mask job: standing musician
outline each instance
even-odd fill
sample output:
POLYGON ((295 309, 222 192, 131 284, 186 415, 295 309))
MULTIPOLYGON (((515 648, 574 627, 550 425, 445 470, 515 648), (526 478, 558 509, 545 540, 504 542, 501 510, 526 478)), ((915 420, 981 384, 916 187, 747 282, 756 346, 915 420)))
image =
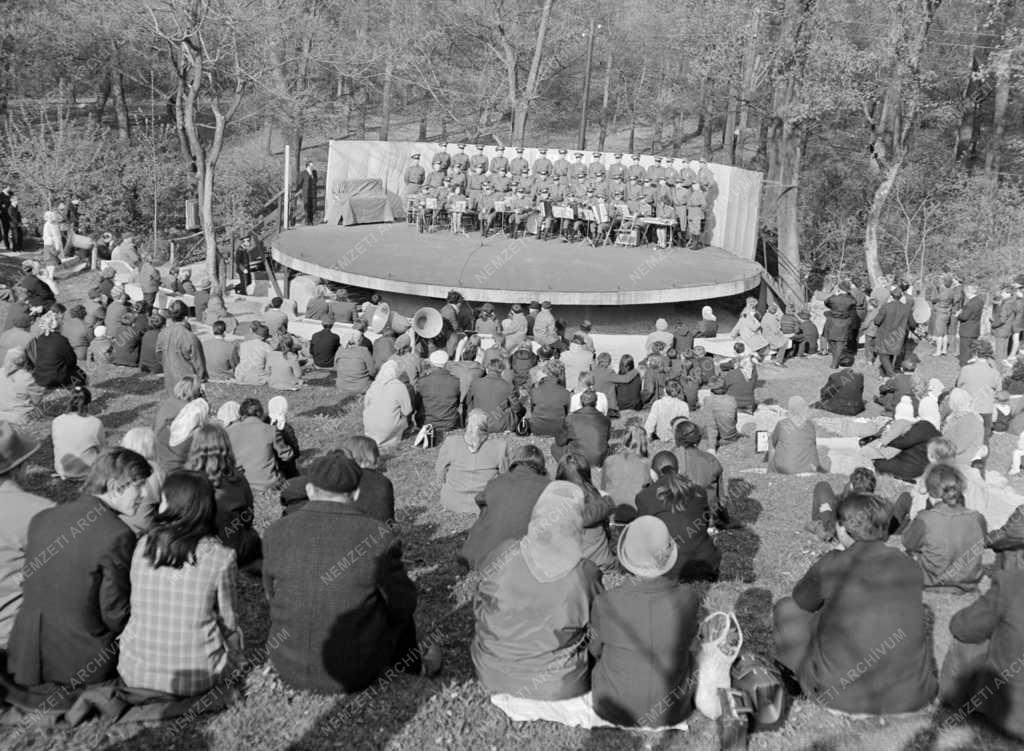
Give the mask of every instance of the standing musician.
POLYGON ((646 176, 646 172, 640 163, 641 158, 639 154, 634 154, 631 156, 632 164, 627 168, 626 173, 628 178, 635 178, 639 181, 642 181, 646 176))
POLYGON ((689 163, 684 161, 678 172, 678 183, 688 188, 693 184, 698 182, 698 178, 697 175, 690 166, 689 163))
MULTIPOLYGON (((532 165, 532 170, 535 175, 545 171, 549 174, 554 174, 553 169, 553 164, 547 157, 547 148, 540 148, 538 151, 539 155, 532 165)), ((569 166, 567 162, 565 166, 569 166)))
POLYGON ((524 168, 529 169, 529 164, 523 155, 524 153, 524 148, 520 146, 515 149, 517 155, 509 163, 509 165, 513 174, 518 174, 523 172, 524 168))
POLYGON ((425 170, 420 164, 420 154, 417 153, 410 156, 410 163, 404 173, 404 181, 405 185, 404 192, 407 195, 412 195, 419 192, 425 180, 426 176, 425 170))
POLYGON ((689 237, 689 247, 696 249, 703 247, 702 235, 706 211, 706 201, 705 194, 700 185, 695 183, 691 188, 687 206, 687 229, 689 237))
POLYGON ((499 145, 494 148, 497 153, 490 161, 489 170, 491 174, 497 174, 503 172, 509 164, 508 160, 504 155, 504 146, 499 145))
POLYGON ((467 176, 461 165, 457 165, 452 168, 451 181, 452 188, 460 187, 465 194, 468 190, 467 184, 468 180, 467 176))
POLYGON ((433 161, 435 162, 439 162, 443 171, 447 173, 451 164, 451 155, 449 154, 447 149, 448 145, 445 141, 440 144, 440 151, 434 156, 433 161))
POLYGON ((553 163, 551 172, 552 176, 564 186, 568 185, 571 166, 567 159, 567 150, 563 148, 558 150, 559 158, 553 163))
POLYGON ((677 158, 667 158, 664 163, 664 168, 666 179, 674 185, 679 176, 678 170, 676 166, 677 158))
POLYGON ((488 159, 484 153, 484 146, 480 144, 476 144, 476 152, 470 158, 469 163, 472 174, 480 164, 483 166, 483 170, 486 171, 488 166, 488 159))
POLYGON ((605 170, 602 160, 602 152, 596 150, 592 155, 592 160, 587 169, 588 177, 593 178, 600 172, 603 181, 605 170))
POLYGON ((441 170, 441 162, 435 161, 432 165, 432 170, 427 176, 425 180, 424 187, 429 189, 431 188, 435 189, 441 187, 446 176, 443 170, 441 170))
POLYGON ((662 157, 658 156, 655 156, 653 165, 647 168, 646 173, 646 177, 650 178, 655 183, 665 174, 662 165, 662 157))
POLYGON ((458 150, 451 158, 451 165, 456 168, 461 168, 465 174, 470 171, 470 158, 465 152, 466 145, 460 142, 457 146, 458 150))
POLYGON ((582 152, 576 152, 574 156, 575 161, 570 165, 569 172, 569 177, 574 181, 580 176, 587 178, 587 167, 582 160, 584 156, 582 152))
POLYGON ((511 213, 509 216, 510 232, 510 236, 513 240, 520 232, 525 236, 525 230, 527 217, 535 210, 532 201, 526 197, 525 192, 522 187, 517 187, 514 198, 510 199, 511 203, 511 213))
POLYGON ((486 182, 483 188, 483 192, 478 204, 481 238, 481 240, 486 239, 490 232, 492 224, 497 216, 495 208, 495 201, 502 200, 495 192, 494 187, 490 182, 486 182))
POLYGON ((617 180, 625 181, 627 175, 626 166, 621 161, 623 155, 620 153, 615 153, 614 156, 615 161, 608 167, 607 176, 609 182, 617 180))
POLYGON ((716 183, 714 176, 705 159, 701 159, 699 165, 697 176, 698 180, 703 191, 706 192, 716 183))
POLYGON ((484 164, 478 161, 474 166, 474 172, 467 177, 467 195, 478 201, 482 191, 484 182, 487 179, 484 174, 484 164))

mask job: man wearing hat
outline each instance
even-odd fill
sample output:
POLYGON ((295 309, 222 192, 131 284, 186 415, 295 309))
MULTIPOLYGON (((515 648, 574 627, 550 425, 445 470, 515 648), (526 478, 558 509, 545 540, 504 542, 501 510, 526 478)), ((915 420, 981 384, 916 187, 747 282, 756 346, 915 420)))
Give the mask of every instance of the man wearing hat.
POLYGON ((836 292, 825 301, 827 319, 823 334, 829 343, 832 360, 831 367, 835 371, 839 366, 839 362, 850 336, 850 329, 858 326, 856 319, 856 301, 850 293, 851 286, 849 280, 844 279, 839 282, 836 292))
POLYGON ((435 160, 432 164, 432 170, 426 178, 423 187, 428 190, 435 190, 443 185, 446 174, 441 168, 441 163, 435 160))
POLYGON ((535 206, 541 217, 541 222, 538 228, 537 239, 541 240, 545 240, 558 233, 558 226, 559 220, 553 217, 552 206, 553 200, 551 194, 550 189, 547 185, 543 185, 536 193, 535 202, 535 206))
POLYGON ((39 512, 55 506, 50 500, 23 490, 26 481, 25 463, 40 447, 39 443, 21 435, 12 425, 5 421, 0 421, 0 531, 0 620, 0 650, 6 650, 11 629, 21 603, 22 567, 24 563, 24 549, 30 521, 39 512))
POLYGON ((520 146, 515 148, 516 156, 508 163, 512 173, 517 174, 521 173, 525 170, 528 171, 530 166, 528 161, 524 157, 524 148, 520 146))
POLYGON ((484 173, 485 166, 477 161, 473 168, 473 172, 467 177, 466 188, 468 197, 469 196, 478 202, 482 194, 484 183, 489 182, 493 183, 493 179, 487 177, 484 173))
POLYGON ((525 237, 527 217, 535 211, 532 200, 527 195, 523 186, 518 186, 515 190, 515 196, 507 203, 507 207, 513 212, 509 216, 509 220, 511 228, 510 233, 510 237, 515 238, 520 231, 525 237))
POLYGON ((674 165, 677 159, 669 157, 664 160, 663 165, 663 169, 667 182, 674 186, 678 178, 678 170, 674 165))
POLYGON ((602 160, 603 154, 599 150, 592 153, 592 160, 587 169, 587 174, 589 178, 595 178, 599 172, 602 179, 604 178, 605 170, 602 160))
POLYGON ((559 158, 552 164, 551 173, 552 177, 564 185, 569 181, 569 177, 571 166, 567 159, 567 149, 558 149, 559 158))
POLYGON ((547 156, 547 148, 540 148, 538 151, 539 157, 533 161, 532 171, 535 175, 540 174, 545 170, 549 174, 553 174, 553 164, 547 156))
POLYGON ((488 159, 484 152, 484 146, 480 144, 475 145, 476 152, 469 159, 469 166, 471 171, 475 172, 478 166, 482 165, 484 171, 486 172, 488 165, 488 159))
POLYGON ((478 202, 478 207, 480 224, 481 240, 486 239, 490 232, 490 229, 496 215, 496 202, 501 199, 496 193, 494 187, 490 182, 484 183, 483 192, 478 202))
POLYGON ((449 177, 451 189, 453 190, 457 188, 461 189, 464 194, 468 194, 468 177, 462 166, 452 166, 449 177))
POLYGON ((603 166, 599 165, 597 169, 588 177, 587 182, 588 188, 593 190, 597 197, 603 199, 607 197, 606 191, 608 186, 605 179, 605 175, 603 166))
POLYGON ((404 173, 404 191, 406 195, 418 193, 424 183, 426 176, 425 170, 420 164, 420 154, 415 153, 410 156, 410 163, 404 173))
POLYGON ((568 187, 568 194, 573 201, 582 203, 586 201, 587 197, 587 193, 589 186, 586 176, 582 174, 578 174, 573 178, 572 182, 568 187))
POLYGON ((433 161, 440 163, 442 171, 447 173, 451 165, 451 156, 448 152, 448 144, 445 142, 439 143, 440 149, 434 156, 433 161))
POLYGON ((438 434, 456 429, 460 422, 460 407, 461 395, 459 378, 446 369, 449 358, 446 350, 440 349, 430 353, 428 371, 415 382, 417 397, 415 401, 415 408, 417 423, 422 426, 433 425, 435 443, 439 445, 444 435, 438 434))
POLYGON ((503 172, 496 175, 490 175, 488 179, 495 192, 502 196, 506 195, 510 192, 512 185, 512 177, 510 169, 506 168, 503 172))
POLYGON ((38 265, 37 261, 28 260, 21 262, 22 277, 16 282, 16 287, 21 288, 26 295, 26 301, 30 308, 48 308, 56 301, 53 289, 37 275, 38 265))
POLYGON ((527 197, 532 200, 535 194, 535 176, 529 175, 529 167, 523 167, 518 176, 518 183, 519 187, 522 187, 527 197))
POLYGON ((678 171, 678 182, 688 188, 693 184, 698 182, 698 178, 697 175, 689 165, 689 162, 684 161, 678 171))
POLYGON ((495 148, 496 155, 490 160, 489 170, 491 174, 496 174, 505 170, 509 165, 509 161, 504 155, 504 146, 499 144, 495 148))
POLYGON ((460 142, 457 146, 458 151, 453 155, 451 157, 451 166, 454 168, 460 168, 467 173, 470 171, 470 158, 465 152, 466 145, 460 142))
POLYGON ((647 168, 646 172, 646 176, 656 183, 664 174, 664 169, 662 166, 662 157, 658 156, 653 156, 654 164, 647 168))
POLYGON ((689 247, 697 249, 703 246, 703 232, 706 215, 706 195, 697 182, 691 185, 689 196, 687 200, 687 230, 689 238, 689 247))
POLYGON ((698 182, 700 183, 702 190, 707 191, 716 184, 714 176, 705 159, 700 159, 697 175, 698 182))
MULTIPOLYGON (((271 632, 288 634, 280 648, 271 651, 271 660, 282 681, 291 688, 327 693, 351 693, 365 689, 390 667, 413 675, 424 671, 427 654, 418 646, 414 618, 418 591, 406 573, 399 540, 386 525, 366 515, 356 506, 362 470, 346 453, 335 452, 315 460, 306 472, 307 503, 298 511, 276 521, 265 532, 263 542, 263 582, 269 603, 271 632)), ((433 671, 439 670, 440 655, 435 647, 429 650, 433 671)))
POLYGON ((623 530, 618 540, 618 561, 631 575, 620 586, 598 593, 591 607, 589 652, 596 661, 591 674, 592 697, 595 712, 606 721, 623 726, 670 726, 682 722, 692 711, 693 695, 696 687, 695 668, 690 651, 678 647, 692 641, 698 632, 700 597, 692 587, 681 585, 670 573, 679 566, 680 549, 664 520, 658 516, 646 515, 636 519, 623 530))
POLYGON ((212 284, 210 279, 207 277, 200 280, 196 286, 196 290, 193 294, 193 300, 194 318, 198 321, 203 321, 211 295, 212 284))
POLYGON ((585 155, 581 152, 576 152, 574 155, 574 162, 570 165, 569 172, 569 177, 575 181, 575 180, 580 177, 587 178, 587 167, 582 160, 585 155))
POLYGON ((623 155, 620 153, 614 153, 614 162, 607 168, 607 177, 609 181, 620 180, 624 181, 627 177, 627 170, 625 165, 621 161, 623 155))
POLYGON ((646 171, 640 162, 641 158, 640 154, 633 154, 631 157, 631 165, 626 168, 626 172, 627 178, 631 180, 635 178, 641 184, 646 176, 646 171))

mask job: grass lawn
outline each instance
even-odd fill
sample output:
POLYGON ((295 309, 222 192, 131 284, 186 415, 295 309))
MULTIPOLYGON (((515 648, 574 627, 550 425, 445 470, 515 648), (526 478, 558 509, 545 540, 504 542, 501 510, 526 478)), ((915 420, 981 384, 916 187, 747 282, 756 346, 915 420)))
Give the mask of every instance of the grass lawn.
MULTIPOLYGON (((695 714, 686 733, 650 734, 605 730, 586 732, 546 723, 512 724, 492 705, 474 677, 468 649, 473 627, 471 608, 472 585, 455 560, 472 519, 441 510, 432 469, 436 451, 413 449, 408 442, 387 457, 387 472, 397 488, 398 522, 408 567, 420 590, 417 620, 422 635, 433 632, 445 650, 445 669, 439 678, 402 677, 352 697, 320 697, 288 689, 277 680, 266 659, 267 609, 259 581, 243 575, 240 580, 240 616, 249 655, 257 666, 243 677, 244 699, 225 712, 178 725, 103 727, 95 721, 71 733, 22 728, 0 729, 0 748, 49 749, 411 749, 693 749, 717 749, 715 724, 695 714)), ((735 608, 750 646, 768 655, 773 651, 770 618, 772 602, 786 593, 825 547, 801 528, 808 514, 811 486, 820 478, 772 476, 750 471, 762 464, 748 439, 727 448, 721 456, 729 477, 745 477, 755 488, 741 510, 746 527, 722 533, 717 540, 723 551, 722 580, 706 591, 707 610, 735 608)), ((796 702, 783 729, 751 737, 752 749, 892 749, 1019 748, 977 724, 946 724, 950 716, 941 711, 914 719, 852 720, 838 717, 804 700, 796 702)), ((304 450, 303 462, 335 447, 341 436, 362 432, 359 403, 337 398, 329 378, 322 378, 289 397, 292 419, 304 450)), ((162 392, 162 379, 110 366, 90 375, 98 413, 115 440, 133 425, 151 421, 162 392)), ((784 370, 765 366, 760 398, 773 397, 784 403, 793 393, 815 398, 827 368, 823 359, 798 360, 784 370)), ((75 490, 52 478, 48 423, 33 424, 30 432, 47 445, 32 461, 30 489, 58 500, 67 499, 75 490)), ((973 598, 928 594, 937 659, 942 660, 949 642, 947 623, 953 613, 973 598)), ((273 395, 268 389, 212 384, 207 393, 214 411, 224 400, 256 395, 265 402, 273 395)), ((922 376, 936 375, 949 384, 956 370, 952 359, 924 357, 922 376)), ((262 529, 280 516, 276 496, 257 497, 257 525, 262 529)), ((1013 439, 998 434, 993 441, 993 468, 1006 468, 1013 439)), ((79 298, 96 277, 90 274, 67 282, 64 297, 79 298)), ((897 484, 883 480, 882 491, 893 497, 897 484)), ((868 391, 878 388, 877 373, 868 376, 868 391)), ((547 449, 548 439, 535 439, 547 449)), ((829 477, 837 487, 842 478, 829 477)))

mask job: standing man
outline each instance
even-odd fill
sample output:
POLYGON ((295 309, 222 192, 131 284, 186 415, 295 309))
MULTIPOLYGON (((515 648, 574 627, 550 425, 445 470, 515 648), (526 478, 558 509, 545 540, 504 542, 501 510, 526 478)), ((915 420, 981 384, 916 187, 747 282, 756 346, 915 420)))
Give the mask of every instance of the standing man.
POLYGON ((839 362, 845 349, 850 336, 849 332, 851 328, 855 328, 854 321, 856 301, 850 293, 850 282, 846 280, 841 280, 838 285, 837 293, 832 295, 825 301, 825 305, 828 310, 825 328, 825 335, 828 340, 832 359, 831 368, 835 371, 839 366, 839 362))
POLYGON ((899 285, 893 285, 890 289, 890 300, 883 305, 874 319, 877 330, 873 350, 878 354, 882 373, 887 379, 895 376, 894 358, 902 355, 908 331, 910 316, 910 308, 902 302, 903 293, 899 285))
POLYGON ((615 161, 608 167, 607 174, 608 181, 622 180, 624 182, 626 178, 626 168, 621 161, 623 155, 620 153, 615 153, 614 156, 615 161))
POLYGON ((405 192, 406 195, 412 195, 420 191, 424 183, 426 176, 425 170, 420 164, 420 154, 416 153, 411 155, 409 165, 404 172, 405 192))
POLYGON ((977 284, 969 284, 964 286, 964 302, 961 310, 957 318, 959 322, 959 363, 961 367, 967 364, 972 356, 972 345, 980 337, 981 319, 984 306, 984 299, 978 292, 977 284))
POLYGON ((11 196, 11 187, 5 184, 0 192, 0 239, 2 239, 5 249, 9 251, 12 250, 11 239, 11 225, 9 213, 9 209, 11 196))
POLYGON ((497 174, 504 171, 509 165, 508 159, 504 156, 504 146, 500 145, 495 147, 496 155, 490 161, 489 171, 493 174, 497 174))
POLYGON ((532 171, 535 175, 541 173, 546 170, 548 174, 553 174, 553 164, 547 157, 547 148, 542 148, 538 150, 539 155, 532 165, 532 171))
POLYGON ((443 171, 447 174, 449 168, 451 164, 451 156, 447 151, 448 144, 444 142, 440 144, 440 151, 435 156, 433 160, 439 162, 443 171))
POLYGON ((73 233, 78 233, 80 220, 80 200, 77 196, 73 195, 70 201, 70 204, 67 210, 67 222, 70 228, 73 233))
POLYGON ((313 167, 312 162, 307 162, 304 170, 300 177, 299 190, 302 196, 305 213, 305 220, 307 225, 313 225, 316 206, 318 178, 318 173, 313 167))
POLYGON ((9 198, 9 204, 7 208, 7 216, 10 227, 10 237, 11 245, 6 246, 11 250, 15 252, 21 252, 25 249, 23 248, 24 234, 23 221, 19 206, 19 201, 17 196, 11 195, 9 198))
POLYGON ((262 268, 265 250, 261 240, 250 233, 241 239, 235 257, 236 272, 239 278, 239 285, 236 291, 240 294, 244 295, 248 294, 248 287, 252 281, 252 273, 262 268))
POLYGON ((647 168, 646 172, 646 176, 650 178, 655 183, 666 174, 662 165, 662 157, 658 156, 655 156, 653 165, 647 168))
POLYGON ((569 172, 569 177, 574 181, 580 177, 586 178, 588 174, 587 166, 582 161, 584 154, 581 152, 575 152, 574 157, 575 161, 570 165, 569 172))
MULTIPOLYGON (((564 188, 569 182, 569 177, 571 166, 567 159, 567 150, 563 148, 558 150, 559 158, 553 163, 551 173, 554 179, 560 182, 564 188)), ((536 164, 534 169, 536 170, 536 164)))
POLYGON ((1006 285, 1001 291, 999 299, 993 307, 991 323, 992 334, 994 341, 994 355, 998 362, 1004 359, 1008 356, 1010 338, 1012 337, 1015 314, 1015 308, 1012 289, 1006 285))
POLYGON ((528 170, 530 165, 524 157, 524 147, 516 147, 515 151, 517 155, 508 163, 512 174, 519 174, 526 170, 528 170))
POLYGON ((482 165, 484 171, 487 171, 488 160, 484 152, 484 146, 481 144, 476 144, 476 153, 469 158, 469 165, 471 170, 476 171, 477 167, 482 165))
POLYGON ((596 150, 592 155, 592 161, 587 168, 587 174, 589 178, 595 178, 599 173, 603 181, 605 170, 602 160, 602 152, 596 150))
POLYGON ((170 394, 180 379, 190 374, 202 382, 208 378, 204 352, 201 343, 189 327, 186 321, 188 309, 181 300, 175 300, 170 307, 170 320, 167 325, 162 339, 158 339, 156 354, 163 362, 165 388, 170 394))
POLYGON ((460 168, 465 172, 469 172, 470 158, 465 152, 466 145, 463 142, 457 145, 458 150, 451 158, 451 166, 456 169, 460 168))
POLYGON ((640 163, 641 158, 639 154, 633 154, 631 157, 632 164, 627 168, 626 173, 628 179, 636 178, 638 182, 642 182, 646 176, 646 172, 640 163))

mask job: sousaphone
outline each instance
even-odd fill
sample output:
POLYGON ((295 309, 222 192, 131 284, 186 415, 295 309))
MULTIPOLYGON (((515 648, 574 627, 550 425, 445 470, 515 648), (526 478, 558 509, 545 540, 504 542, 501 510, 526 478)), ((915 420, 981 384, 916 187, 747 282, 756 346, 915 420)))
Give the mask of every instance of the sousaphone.
POLYGON ((438 310, 430 307, 422 307, 416 311, 412 318, 410 330, 415 337, 419 337, 425 340, 431 340, 438 336, 442 331, 444 326, 444 320, 438 310))

